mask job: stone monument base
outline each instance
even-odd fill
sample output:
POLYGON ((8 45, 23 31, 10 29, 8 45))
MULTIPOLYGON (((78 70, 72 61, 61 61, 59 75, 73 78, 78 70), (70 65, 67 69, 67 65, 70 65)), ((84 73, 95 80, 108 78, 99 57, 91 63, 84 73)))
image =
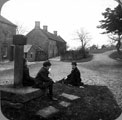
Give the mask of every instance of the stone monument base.
POLYGON ((25 103, 31 100, 39 97, 43 95, 45 93, 41 90, 36 88, 28 87, 26 87, 16 88, 8 86, 0 86, 1 96, 1 100, 10 101, 8 102, 17 103, 25 103))

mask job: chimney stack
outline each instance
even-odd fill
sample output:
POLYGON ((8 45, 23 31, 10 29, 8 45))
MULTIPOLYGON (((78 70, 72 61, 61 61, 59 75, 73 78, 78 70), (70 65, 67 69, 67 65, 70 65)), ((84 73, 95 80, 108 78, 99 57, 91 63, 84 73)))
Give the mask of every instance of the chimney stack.
POLYGON ((35 21, 35 29, 40 29, 40 21, 35 21))
POLYGON ((43 26, 43 30, 47 32, 48 31, 48 27, 49 26, 45 25, 43 26))
POLYGON ((57 35, 57 31, 54 31, 54 35, 58 36, 57 35))

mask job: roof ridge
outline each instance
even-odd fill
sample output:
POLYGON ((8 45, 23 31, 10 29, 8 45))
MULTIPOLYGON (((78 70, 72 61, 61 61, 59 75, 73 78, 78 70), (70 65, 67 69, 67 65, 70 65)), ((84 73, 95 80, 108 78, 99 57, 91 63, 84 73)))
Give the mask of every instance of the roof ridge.
POLYGON ((65 42, 65 40, 64 41, 62 37, 60 37, 60 35, 57 35, 57 36, 54 34, 50 32, 47 31, 44 31, 42 28, 43 33, 46 34, 48 38, 59 42, 65 42), (47 34, 50 34, 50 35, 47 34), (52 35, 50 36, 50 35, 52 35))
POLYGON ((26 36, 30 35, 30 34, 34 32, 32 31, 38 30, 39 32, 39 30, 49 39, 60 42, 66 43, 64 39, 58 35, 56 35, 48 31, 43 30, 42 28, 38 29, 33 28, 30 32, 26 34, 26 36))
POLYGON ((16 25, 1 15, 0 16, 0 22, 14 26, 18 27, 16 25))

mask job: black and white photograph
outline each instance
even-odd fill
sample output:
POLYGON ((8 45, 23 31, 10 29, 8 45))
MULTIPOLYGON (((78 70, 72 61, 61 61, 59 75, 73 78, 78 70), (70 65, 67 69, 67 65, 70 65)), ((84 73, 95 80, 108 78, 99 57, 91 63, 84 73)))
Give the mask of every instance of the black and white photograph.
POLYGON ((0 120, 122 120, 122 0, 0 0, 0 120))

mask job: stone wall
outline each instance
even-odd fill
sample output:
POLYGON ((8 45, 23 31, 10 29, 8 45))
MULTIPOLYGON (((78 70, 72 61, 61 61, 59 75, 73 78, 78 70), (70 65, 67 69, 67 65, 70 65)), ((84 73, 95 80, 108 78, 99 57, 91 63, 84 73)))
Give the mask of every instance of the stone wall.
POLYGON ((10 54, 12 42, 13 35, 17 34, 16 33, 16 26, 13 26, 0 21, 0 29, 1 27, 0 32, 0 61, 1 61, 5 59, 10 59, 11 55, 10 54))
POLYGON ((37 30, 35 29, 30 32, 29 33, 28 35, 27 33, 27 44, 28 44, 41 47, 41 49, 45 51, 47 54, 48 48, 48 40, 46 36, 44 36, 44 35, 40 29, 37 30))
POLYGON ((49 58, 57 56, 58 52, 57 45, 56 46, 56 41, 51 40, 49 41, 48 50, 48 56, 49 58))

